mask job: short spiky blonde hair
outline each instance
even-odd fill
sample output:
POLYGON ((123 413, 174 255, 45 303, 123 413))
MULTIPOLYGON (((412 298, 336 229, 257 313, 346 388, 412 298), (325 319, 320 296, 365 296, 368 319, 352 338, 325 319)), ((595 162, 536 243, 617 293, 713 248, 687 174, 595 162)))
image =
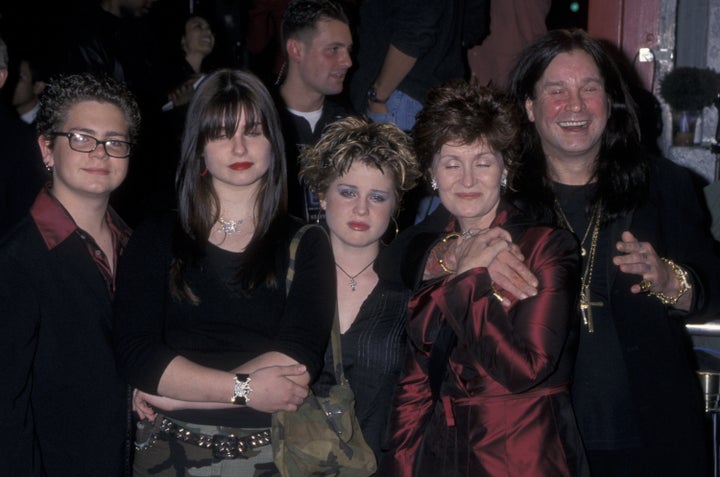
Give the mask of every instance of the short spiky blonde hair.
POLYGON ((304 147, 300 155, 301 168, 300 175, 320 197, 324 197, 332 181, 344 175, 356 161, 376 168, 385 173, 391 174, 397 207, 400 203, 403 193, 412 188, 421 175, 409 136, 392 123, 372 123, 358 117, 347 117, 334 122, 327 126, 318 142, 313 146, 304 147))

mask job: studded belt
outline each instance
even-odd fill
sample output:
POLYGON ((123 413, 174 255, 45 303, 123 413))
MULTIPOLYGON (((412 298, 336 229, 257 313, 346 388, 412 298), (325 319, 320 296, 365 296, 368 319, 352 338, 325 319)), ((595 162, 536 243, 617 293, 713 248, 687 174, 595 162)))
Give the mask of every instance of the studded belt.
POLYGON ((239 437, 233 434, 225 435, 215 434, 213 435, 193 432, 165 417, 159 417, 160 421, 156 428, 159 434, 167 438, 170 438, 203 448, 211 449, 213 453, 213 457, 219 460, 224 459, 247 458, 247 454, 249 450, 271 444, 271 435, 270 430, 265 430, 246 436, 239 437))

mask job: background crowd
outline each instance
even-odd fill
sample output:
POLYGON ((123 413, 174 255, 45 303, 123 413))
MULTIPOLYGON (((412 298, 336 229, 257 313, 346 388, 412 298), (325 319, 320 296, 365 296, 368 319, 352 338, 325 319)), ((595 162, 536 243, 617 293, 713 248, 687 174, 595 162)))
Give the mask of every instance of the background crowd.
MULTIPOLYGON (((503 11, 492 12, 487 0, 391 2, 340 0, 335 3, 341 11, 331 14, 344 24, 326 32, 298 63, 295 49, 286 50, 285 40, 294 37, 308 19, 281 22, 289 0, 238 2, 199 0, 180 2, 164 0, 77 0, 65 3, 45 2, 4 5, 0 13, 0 32, 11 53, 4 94, 6 104, 25 116, 33 107, 44 84, 54 75, 86 71, 103 72, 125 83, 137 99, 143 113, 143 128, 132 158, 128 178, 113 195, 111 202, 132 227, 150 212, 174 206, 174 175, 185 108, 194 86, 203 75, 219 67, 239 68, 254 72, 285 108, 280 108, 282 122, 290 122, 302 112, 310 127, 302 119, 284 127, 285 134, 296 134, 288 142, 288 153, 297 156, 294 145, 315 142, 328 121, 353 112, 396 124, 408 131, 429 89, 452 78, 478 77, 485 85, 489 80, 502 87, 513 55, 545 30, 545 19, 551 7, 550 2, 537 3, 529 11, 521 1, 503 11), (345 59, 322 58, 322 42, 341 40, 348 53, 345 59), (488 71, 488 63, 473 60, 479 53, 505 63, 488 71), (479 44, 489 35, 485 48, 501 45, 492 56, 481 52, 479 44), (371 85, 375 89, 375 101, 366 100, 371 85), (319 118, 307 118, 323 105, 319 118), (490 14, 497 27, 490 33, 490 14)), ((316 199, 290 181, 291 213, 303 218, 320 214, 316 199)), ((417 189, 409 195, 398 222, 402 228, 416 221, 411 211, 426 193, 417 189)), ((298 175, 293 159, 289 163, 292 178, 298 175)))

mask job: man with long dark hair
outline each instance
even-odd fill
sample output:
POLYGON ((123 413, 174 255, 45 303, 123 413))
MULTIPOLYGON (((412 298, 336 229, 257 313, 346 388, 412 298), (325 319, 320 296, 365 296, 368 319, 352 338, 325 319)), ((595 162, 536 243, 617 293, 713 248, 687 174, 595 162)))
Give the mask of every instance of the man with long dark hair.
POLYGON ((509 187, 516 203, 540 219, 550 221, 574 232, 579 241, 583 260, 578 308, 582 318, 580 342, 572 391, 573 402, 593 476, 706 476, 708 462, 700 391, 685 344, 684 319, 688 316, 720 310, 720 264, 697 196, 686 171, 667 160, 651 158, 642 150, 637 113, 624 79, 604 46, 580 30, 550 32, 522 52, 510 76, 510 91, 518 106, 526 112, 522 157, 509 187))

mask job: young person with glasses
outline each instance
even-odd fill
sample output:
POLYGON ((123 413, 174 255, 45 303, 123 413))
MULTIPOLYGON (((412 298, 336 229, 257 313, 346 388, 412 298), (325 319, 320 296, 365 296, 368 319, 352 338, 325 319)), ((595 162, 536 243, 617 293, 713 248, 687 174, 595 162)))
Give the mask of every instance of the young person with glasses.
POLYGON ((51 175, 51 183, 40 191, 28 215, 9 233, 0 245, 0 418, 0 459, 3 475, 24 476, 127 476, 128 462, 128 388, 116 370, 111 338, 111 302, 115 289, 115 271, 131 231, 108 205, 110 194, 122 183, 127 173, 131 146, 137 135, 140 118, 137 104, 125 86, 114 80, 85 74, 61 77, 51 82, 42 98, 37 118, 38 140, 44 162, 51 175))

